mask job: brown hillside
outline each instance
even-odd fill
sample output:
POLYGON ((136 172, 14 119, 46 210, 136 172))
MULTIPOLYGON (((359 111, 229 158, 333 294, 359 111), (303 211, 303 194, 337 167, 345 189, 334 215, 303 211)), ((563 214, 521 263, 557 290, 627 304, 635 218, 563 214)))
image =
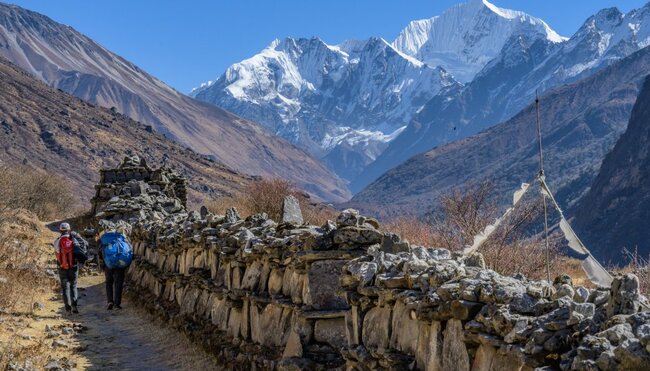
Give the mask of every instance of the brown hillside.
POLYGON ((279 177, 293 181, 306 191, 329 201, 343 201, 351 196, 345 184, 322 163, 286 141, 268 132, 258 125, 216 107, 187 97, 118 55, 113 53, 86 36, 41 14, 12 5, 0 3, 0 54, 34 76, 48 84, 94 104, 109 108, 116 107, 117 111, 151 126, 157 131, 243 173, 268 177, 279 177))
POLYGON ((148 128, 120 114, 107 109, 94 106, 68 94, 51 88, 20 69, 5 59, 0 57, 0 161, 7 164, 24 165, 47 170, 67 178, 78 194, 79 200, 88 200, 94 193, 93 185, 97 183, 100 168, 114 166, 128 153, 140 154, 151 165, 160 165, 163 161, 188 177, 192 188, 190 199, 195 202, 207 196, 228 195, 240 190, 251 178, 240 174, 226 166, 215 162, 167 139, 163 135, 149 132, 148 128))

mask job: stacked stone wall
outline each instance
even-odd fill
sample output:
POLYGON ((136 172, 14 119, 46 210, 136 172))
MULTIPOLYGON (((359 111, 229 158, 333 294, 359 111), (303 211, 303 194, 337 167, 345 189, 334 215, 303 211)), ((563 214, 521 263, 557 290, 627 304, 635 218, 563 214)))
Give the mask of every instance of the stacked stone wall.
POLYGON ((481 255, 463 257, 447 250, 411 246, 394 235, 380 232, 377 221, 349 209, 324 226, 306 225, 294 216, 279 224, 260 214, 242 220, 233 208, 221 215, 162 207, 171 199, 142 180, 137 182, 153 202, 139 208, 132 205, 142 200, 142 196, 127 195, 96 203, 97 212, 113 221, 128 220, 132 224, 131 239, 137 258, 128 271, 130 289, 139 302, 214 352, 226 367, 248 369, 338 369, 361 370, 389 369, 454 370, 531 370, 541 366, 553 369, 650 369, 650 313, 640 311, 644 301, 634 275, 618 276, 611 290, 575 287, 568 276, 559 277, 552 283, 502 276, 486 268, 481 255))

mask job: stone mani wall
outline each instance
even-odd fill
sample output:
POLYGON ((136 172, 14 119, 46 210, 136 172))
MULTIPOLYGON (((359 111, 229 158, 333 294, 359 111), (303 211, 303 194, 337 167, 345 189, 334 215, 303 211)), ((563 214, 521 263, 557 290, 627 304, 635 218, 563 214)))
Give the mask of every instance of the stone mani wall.
MULTIPOLYGON (((178 309, 178 316, 190 317, 198 324, 210 323, 218 332, 219 337, 231 339, 239 344, 245 343, 262 347, 264 358, 256 360, 254 354, 243 363, 258 363, 258 366, 269 367, 283 358, 302 357, 329 367, 341 366, 344 362, 338 349, 347 345, 345 322, 348 305, 337 292, 342 267, 347 260, 365 254, 362 248, 343 250, 335 249, 323 250, 325 239, 319 240, 328 230, 287 224, 278 225, 264 218, 250 218, 242 221, 232 210, 227 218, 209 215, 204 220, 195 212, 176 225, 170 223, 136 224, 131 235, 136 254, 141 257, 129 271, 130 280, 149 291, 159 300, 178 309)), ((227 363, 238 363, 236 357, 227 363)))
MULTIPOLYGON (((460 370, 529 370, 545 366, 554 369, 650 369, 650 312, 638 312, 642 301, 637 278, 631 275, 617 277, 611 290, 574 287, 569 276, 558 277, 553 284, 516 277, 505 277, 485 268, 481 255, 462 257, 445 250, 411 246, 394 235, 381 233, 375 220, 348 209, 334 221, 319 227, 287 221, 279 224, 259 214, 242 220, 232 208, 223 216, 162 207, 171 201, 168 195, 138 180, 140 193, 119 192, 122 196, 94 204, 99 214, 110 221, 130 220, 133 226, 131 236, 137 258, 128 273, 130 285, 141 303, 213 351, 227 367, 239 369, 334 369, 367 370, 383 369, 460 370)), ((126 182, 123 187, 132 189, 135 184, 126 182)))

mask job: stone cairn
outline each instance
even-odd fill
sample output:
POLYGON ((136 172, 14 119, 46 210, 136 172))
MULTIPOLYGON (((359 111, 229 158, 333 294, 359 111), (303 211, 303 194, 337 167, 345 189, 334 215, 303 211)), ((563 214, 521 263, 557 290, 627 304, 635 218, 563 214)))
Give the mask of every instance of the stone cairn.
POLYGON ((139 220, 160 220, 167 215, 185 211, 187 199, 187 179, 165 167, 154 170, 148 167, 145 161, 137 156, 125 157, 119 168, 100 170, 100 184, 95 186, 96 192, 95 196, 91 201, 92 205, 91 214, 98 219, 113 221, 135 222, 139 220))
POLYGON ((187 212, 178 194, 184 195, 185 180, 168 170, 150 170, 141 162, 127 161, 118 169, 104 171, 92 207, 99 219, 130 224, 136 259, 127 273, 132 298, 216 354, 225 367, 233 369, 464 370, 532 370, 536 368, 571 370, 650 370, 650 312, 639 311, 645 299, 640 295, 638 278, 630 274, 616 277, 611 289, 574 287, 569 276, 560 276, 554 282, 532 281, 521 276, 505 277, 486 268, 480 254, 464 257, 446 250, 412 246, 395 235, 380 232, 377 221, 347 209, 334 221, 318 227, 303 223, 297 200, 286 198, 282 222, 276 223, 263 214, 242 219, 234 208, 215 216, 205 209, 187 212))

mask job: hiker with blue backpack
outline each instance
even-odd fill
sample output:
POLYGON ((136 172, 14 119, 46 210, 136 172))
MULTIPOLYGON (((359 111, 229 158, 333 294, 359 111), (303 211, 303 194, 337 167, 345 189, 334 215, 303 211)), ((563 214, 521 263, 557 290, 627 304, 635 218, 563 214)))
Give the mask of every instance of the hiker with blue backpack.
POLYGON ((111 231, 103 232, 97 236, 100 245, 99 250, 99 261, 104 271, 106 282, 105 281, 106 288, 107 306, 107 310, 122 309, 121 304, 122 294, 126 271, 132 260, 132 248, 125 234, 119 231, 111 231))
POLYGON ((77 283, 79 271, 79 266, 87 261, 87 251, 88 243, 77 233, 72 231, 69 223, 61 223, 59 228, 60 234, 54 243, 58 270, 62 291, 66 314, 79 313, 78 308, 78 296, 77 283))

